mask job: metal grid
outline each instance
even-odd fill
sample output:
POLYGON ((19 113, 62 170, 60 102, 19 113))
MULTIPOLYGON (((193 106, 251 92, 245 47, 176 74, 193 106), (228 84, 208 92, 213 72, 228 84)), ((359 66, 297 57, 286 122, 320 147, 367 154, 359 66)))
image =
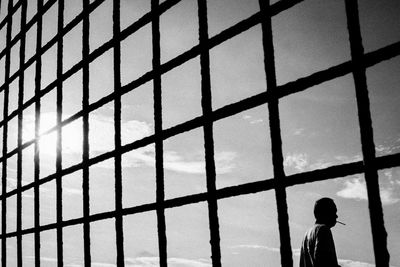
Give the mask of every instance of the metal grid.
POLYGON ((374 252, 377 266, 389 266, 389 257, 378 180, 378 170, 400 166, 400 154, 376 157, 366 79, 366 68, 400 55, 400 41, 369 53, 364 53, 359 23, 357 1, 345 0, 348 30, 351 50, 351 60, 277 87, 271 18, 301 2, 300 0, 282 0, 274 4, 260 0, 260 11, 210 38, 208 34, 207 13, 207 0, 198 0, 199 44, 161 65, 160 56, 160 15, 181 1, 167 0, 160 4, 158 0, 151 0, 151 11, 122 31, 120 24, 120 4, 118 0, 113 0, 113 38, 90 53, 89 47, 89 15, 106 0, 83 0, 83 12, 64 26, 64 0, 37 1, 37 14, 27 22, 27 0, 20 0, 15 3, 9 0, 5 17, 0 23, 0 29, 6 28, 6 45, 0 53, 0 59, 5 58, 5 81, 0 90, 4 93, 3 116, 0 126, 3 130, 2 173, 2 193, 0 197, 2 205, 1 262, 4 267, 7 262, 7 240, 13 237, 17 238, 17 264, 22 267, 22 236, 34 233, 35 249, 35 265, 40 267, 40 235, 43 230, 57 229, 57 254, 58 266, 63 266, 63 228, 72 225, 83 225, 85 266, 91 265, 90 223, 110 218, 115 218, 117 265, 124 266, 124 245, 123 216, 154 210, 157 214, 160 266, 167 266, 167 243, 165 219, 165 210, 171 208, 199 202, 208 202, 208 209, 212 265, 221 267, 220 239, 218 209, 218 200, 231 197, 275 189, 278 214, 282 266, 293 266, 286 196, 286 187, 356 174, 364 173, 367 186, 374 252), (288 176, 284 173, 279 111, 279 99, 349 73, 353 74, 357 100, 363 157, 363 161, 344 164, 288 176), (214 152, 213 123, 241 112, 264 104, 268 105, 274 176, 270 179, 217 189, 214 152), (261 23, 266 77, 266 91, 215 110, 211 107, 210 59, 209 51, 222 43, 261 23), (168 138, 196 128, 203 128, 207 183, 207 192, 165 200, 164 186, 163 143, 168 138), (161 88, 161 76, 178 66, 199 55, 201 70, 202 115, 167 129, 162 128, 161 88), (156 157, 156 202, 127 208, 122 207, 122 177, 121 157, 124 153, 155 143, 156 157), (148 81, 153 81, 155 131, 152 135, 125 145, 121 145, 121 97, 148 81), (121 86, 121 41, 151 23, 152 33, 153 69, 125 86, 121 86), (57 126, 44 133, 56 132, 58 137, 56 163, 56 172, 40 179, 39 133, 41 110, 41 99, 54 89, 57 94, 57 126), (91 215, 89 207, 89 167, 106 159, 115 159, 115 210, 91 215), (104 105, 114 102, 115 150, 89 158, 89 114, 104 105), (108 50, 114 50, 114 91, 93 103, 89 103, 89 64, 108 50), (67 175, 81 170, 83 174, 83 217, 64 221, 62 211, 62 179, 67 175), (62 128, 81 117, 83 122, 82 162, 67 168, 62 167, 62 128), (67 119, 62 119, 63 82, 78 71, 82 71, 83 96, 81 110, 67 119), (39 190, 40 185, 56 180, 57 212, 57 222, 45 225, 40 224, 39 190), (82 60, 69 69, 63 71, 63 37, 82 21, 82 60), (41 90, 42 55, 57 44, 57 79, 41 90), (58 31, 56 36, 46 43, 42 43, 43 16, 54 4, 58 4, 58 31), (34 188, 34 227, 22 230, 22 192, 34 188), (34 146, 34 182, 22 186, 22 150, 34 146), (35 139, 23 143, 23 111, 33 105, 35 109, 35 139), (35 82, 35 95, 24 103, 24 73, 33 63, 36 67, 35 82), (7 199, 16 195, 17 199, 16 231, 7 232, 7 199), (17 154, 17 188, 7 192, 7 161, 17 154), (27 33, 35 24, 37 28, 37 41, 35 55, 26 60, 25 51, 27 33), (7 147, 10 120, 18 117, 18 144, 16 149, 9 151, 7 147), (18 109, 9 111, 10 83, 19 78, 18 109), (20 40, 19 69, 10 77, 11 48, 20 40), (13 15, 21 8, 20 32, 12 38, 13 15))

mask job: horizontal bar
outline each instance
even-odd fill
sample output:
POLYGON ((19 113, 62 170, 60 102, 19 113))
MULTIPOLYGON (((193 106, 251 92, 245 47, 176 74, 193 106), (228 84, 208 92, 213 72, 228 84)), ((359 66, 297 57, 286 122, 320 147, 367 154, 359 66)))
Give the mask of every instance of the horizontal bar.
MULTIPOLYGON (((296 174, 286 176, 286 179, 280 179, 279 184, 285 187, 287 187, 345 177, 346 176, 358 174, 364 172, 364 166, 361 160, 356 162, 348 163, 296 174)), ((125 208, 121 212, 123 216, 146 212, 150 211, 154 211, 158 208, 168 209, 206 201, 209 197, 206 191, 198 194, 188 195, 172 199, 168 199, 161 203, 151 203, 125 208)), ((277 185, 277 181, 273 178, 268 179, 223 188, 215 190, 217 199, 223 199, 243 195, 259 193, 274 189, 277 185)), ((0 235, 0 239, 13 237, 19 234, 23 235, 32 233, 36 231, 43 231, 80 224, 86 220, 83 218, 76 218, 70 220, 64 221, 60 224, 54 223, 40 226, 39 229, 31 228, 23 230, 19 232, 11 232, 4 235, 0 235)), ((384 169, 400 166, 400 153, 397 154, 384 156, 377 158, 374 163, 378 169, 384 169)), ((116 211, 110 211, 91 215, 86 219, 92 222, 113 218, 119 215, 116 211)))
POLYGON ((17 11, 22 4, 23 1, 28 1, 26 0, 21 0, 17 2, 12 8, 11 12, 7 13, 7 14, 4 18, 0 23, 0 30, 5 26, 9 19, 9 18, 13 16, 16 11, 17 13, 17 11))
MULTIPOLYGON (((311 87, 336 78, 343 76, 352 72, 352 65, 351 60, 337 65, 285 84, 278 86, 276 91, 277 97, 282 98, 288 95, 303 91, 311 87)), ((269 92, 263 92, 258 94, 231 104, 225 106, 213 112, 214 120, 218 120, 243 111, 268 103, 271 97, 269 92)), ((146 74, 136 80, 137 84, 131 84, 124 86, 118 94, 113 93, 90 105, 87 110, 82 110, 66 119, 59 125, 52 128, 42 134, 43 136, 55 131, 80 118, 86 112, 90 112, 108 103, 117 97, 126 93, 136 88, 150 80, 146 74), (135 86, 132 88, 129 86, 135 86)), ((364 63, 366 67, 371 67, 381 62, 400 55, 400 42, 397 42, 364 55, 364 63)), ((200 116, 169 129, 171 129, 188 128, 189 124, 192 129, 202 126, 199 122, 204 119, 200 116)), ((20 150, 24 149, 30 145, 34 144, 35 140, 31 140, 24 143, 22 146, 11 151, 5 157, 10 158, 20 150)), ((0 162, 6 158, 1 156, 0 162)), ((169 64, 173 59, 165 64, 169 64)), ((3 120, 2 124, 6 123, 3 120)))
MULTIPOLYGON (((115 43, 123 40, 146 25, 151 21, 151 16, 150 11, 141 18, 122 31, 118 39, 113 38, 106 42, 95 50, 89 54, 88 59, 89 63, 93 61, 99 57, 110 49, 113 48, 115 43)), ((23 106, 15 110, 0 122, 0 128, 8 121, 12 120, 16 116, 25 109, 26 109, 35 102, 37 97, 41 98, 55 88, 58 84, 63 82, 74 74, 81 70, 84 63, 82 59, 81 61, 77 63, 68 70, 59 78, 50 83, 46 88, 42 89, 39 95, 33 97, 24 103, 23 106)), ((166 11, 171 7, 182 0, 167 0, 162 4, 158 10, 160 14, 166 11)), ((57 36, 56 36, 44 46, 39 54, 40 55, 46 52, 57 40, 57 36)), ((74 25, 79 23, 80 21, 73 19, 64 29, 71 30, 74 26, 74 25)), ((25 64, 24 70, 27 68, 36 60, 37 54, 28 60, 25 64)), ((12 75, 10 79, 10 83, 19 76, 22 71, 21 69, 12 75)), ((7 84, 3 84, 0 90, 0 93, 5 85, 7 84)), ((94 2, 93 4, 99 2, 94 2)))
MULTIPOLYGON (((57 0, 50 0, 43 6, 42 10, 35 14, 31 20, 27 23, 25 29, 20 31, 11 41, 10 45, 5 47, 0 53, 0 60, 4 57, 5 53, 10 49, 21 39, 22 35, 25 35, 36 22, 38 21, 39 17, 42 17, 52 6, 57 0)), ((13 76, 11 76, 10 83, 15 79, 13 74, 13 76)), ((4 83, 0 88, 0 93, 3 89, 4 83)))

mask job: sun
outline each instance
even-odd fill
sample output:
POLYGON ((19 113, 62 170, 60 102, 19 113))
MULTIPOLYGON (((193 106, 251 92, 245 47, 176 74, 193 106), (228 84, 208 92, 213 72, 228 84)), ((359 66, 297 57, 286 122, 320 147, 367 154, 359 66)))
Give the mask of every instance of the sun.
MULTIPOLYGON (((45 133, 56 126, 56 113, 52 112, 42 113, 40 117, 40 128, 39 132, 40 136, 39 143, 39 150, 41 154, 48 156, 55 156, 57 147, 57 131, 52 131, 51 133, 45 134, 45 133)), ((62 127, 62 150, 68 153, 77 153, 81 150, 82 144, 82 124, 77 122, 72 123, 62 127)), ((27 142, 33 140, 35 137, 35 119, 33 115, 29 115, 24 118, 23 142, 27 142)))

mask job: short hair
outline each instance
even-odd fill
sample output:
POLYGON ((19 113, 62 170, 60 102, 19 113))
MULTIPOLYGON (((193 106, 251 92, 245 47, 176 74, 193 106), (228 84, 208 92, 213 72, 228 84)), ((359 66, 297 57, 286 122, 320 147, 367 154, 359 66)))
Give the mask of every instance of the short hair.
POLYGON ((319 199, 315 202, 314 209, 314 215, 317 220, 319 219, 323 219, 330 215, 334 210, 336 213, 336 206, 333 200, 333 199, 325 197, 320 199, 319 199))

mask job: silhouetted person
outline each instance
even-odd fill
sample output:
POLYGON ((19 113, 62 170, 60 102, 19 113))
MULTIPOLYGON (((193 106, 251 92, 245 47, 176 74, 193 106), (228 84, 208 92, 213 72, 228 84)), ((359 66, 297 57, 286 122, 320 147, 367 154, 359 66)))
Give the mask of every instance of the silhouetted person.
POLYGON ((300 261, 300 267, 339 267, 336 254, 334 242, 330 228, 335 227, 337 216, 337 209, 333 200, 329 198, 321 198, 315 202, 314 209, 314 215, 316 219, 314 226, 307 231, 303 240, 301 248, 300 261))

